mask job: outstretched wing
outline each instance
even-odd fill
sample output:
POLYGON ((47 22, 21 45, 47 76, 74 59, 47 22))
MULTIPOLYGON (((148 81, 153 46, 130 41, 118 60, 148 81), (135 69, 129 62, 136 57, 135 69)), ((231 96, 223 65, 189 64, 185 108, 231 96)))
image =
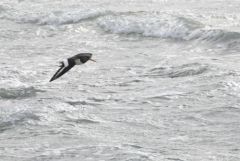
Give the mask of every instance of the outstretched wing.
POLYGON ((68 66, 64 66, 64 64, 62 64, 62 65, 58 70, 53 76, 50 80, 50 82, 60 77, 68 71, 75 65, 71 64, 68 64, 68 66))

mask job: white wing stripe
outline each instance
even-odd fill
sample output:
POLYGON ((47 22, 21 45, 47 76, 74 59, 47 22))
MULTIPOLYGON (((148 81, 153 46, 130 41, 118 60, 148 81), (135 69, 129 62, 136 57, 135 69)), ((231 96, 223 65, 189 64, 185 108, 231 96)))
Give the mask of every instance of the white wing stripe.
POLYGON ((68 59, 67 59, 63 61, 64 67, 65 67, 69 66, 68 59))

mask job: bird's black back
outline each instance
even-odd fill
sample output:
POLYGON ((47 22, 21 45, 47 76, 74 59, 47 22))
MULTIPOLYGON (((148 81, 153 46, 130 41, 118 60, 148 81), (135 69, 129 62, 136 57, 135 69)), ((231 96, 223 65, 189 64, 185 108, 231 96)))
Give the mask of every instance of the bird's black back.
POLYGON ((88 61, 92 56, 92 54, 90 53, 81 53, 79 54, 78 54, 72 57, 72 59, 80 59, 81 62, 84 63, 88 61))

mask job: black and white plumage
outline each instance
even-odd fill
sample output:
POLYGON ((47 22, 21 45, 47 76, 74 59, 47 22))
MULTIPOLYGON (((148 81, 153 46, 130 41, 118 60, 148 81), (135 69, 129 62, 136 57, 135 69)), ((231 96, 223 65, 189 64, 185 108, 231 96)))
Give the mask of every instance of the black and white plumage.
POLYGON ((76 65, 80 65, 85 63, 89 60, 94 61, 95 63, 95 61, 91 59, 92 55, 91 53, 82 53, 78 54, 65 60, 66 61, 61 61, 60 64, 60 68, 58 70, 53 76, 50 80, 50 82, 60 77, 68 71, 73 67, 76 65))

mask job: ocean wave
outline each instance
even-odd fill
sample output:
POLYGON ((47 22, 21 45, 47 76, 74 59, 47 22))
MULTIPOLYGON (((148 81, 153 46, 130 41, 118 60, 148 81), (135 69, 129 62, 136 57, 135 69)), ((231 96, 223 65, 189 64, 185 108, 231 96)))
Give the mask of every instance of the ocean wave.
POLYGON ((188 64, 184 64, 179 66, 170 67, 170 68, 159 67, 161 68, 154 68, 150 69, 148 73, 145 75, 143 76, 158 77, 162 77, 175 78, 182 77, 193 76, 202 74, 207 71, 209 70, 208 66, 197 63, 192 63, 188 64))
POLYGON ((0 119, 0 132, 3 132, 7 130, 12 128, 13 126, 20 125, 24 124, 29 123, 32 121, 39 121, 40 119, 40 117, 29 111, 21 111, 23 112, 18 112, 5 116, 1 116, 0 119))
POLYGON ((85 21, 92 21, 92 23, 97 25, 101 29, 107 32, 115 34, 132 35, 139 35, 145 37, 149 37, 167 39, 177 40, 182 41, 193 41, 195 40, 203 42, 223 43, 224 44, 226 43, 228 47, 238 46, 240 42, 240 32, 229 31, 208 26, 205 25, 193 19, 182 16, 172 14, 168 14, 164 12, 146 12, 142 11, 136 12, 115 12, 110 10, 96 9, 90 9, 86 10, 80 9, 75 9, 70 11, 68 10, 58 10, 46 13, 24 13, 17 15, 8 12, 8 16, 3 16, 10 20, 16 21, 20 23, 29 23, 39 25, 59 25, 72 24, 79 23, 85 21))
POLYGON ((108 32, 118 34, 137 34, 148 37, 172 38, 177 39, 183 39, 193 30, 197 28, 201 27, 201 24, 193 21, 188 20, 184 18, 175 18, 177 17, 162 15, 164 16, 158 15, 159 16, 153 15, 109 15, 98 19, 98 23, 99 27, 108 32))
POLYGON ((32 97, 36 96, 37 92, 41 91, 39 90, 38 90, 33 87, 16 87, 12 88, 10 87, 8 88, 0 88, 0 98, 5 99, 21 99, 25 98, 32 97))
POLYGON ((221 29, 216 29, 208 27, 201 23, 191 19, 179 16, 172 15, 161 13, 143 13, 145 14, 139 13, 141 14, 120 14, 110 15, 104 16, 99 18, 97 23, 100 28, 107 32, 117 34, 133 35, 136 34, 140 35, 144 37, 150 37, 167 39, 171 39, 185 41, 190 41, 195 40, 211 42, 225 42, 236 43, 236 39, 240 44, 240 33, 236 32, 228 31, 221 29))
POLYGON ((42 15, 24 15, 20 18, 20 22, 23 23, 30 23, 40 25, 58 25, 71 24, 78 23, 82 21, 85 21, 98 18, 98 17, 106 15, 111 13, 110 11, 102 10, 94 9, 96 10, 83 10, 67 11, 56 11, 42 15))
POLYGON ((227 31, 220 29, 205 29, 206 28, 202 29, 194 30, 184 39, 189 40, 200 40, 204 41, 221 42, 225 42, 233 40, 240 40, 240 34, 239 32, 235 32, 227 31))

